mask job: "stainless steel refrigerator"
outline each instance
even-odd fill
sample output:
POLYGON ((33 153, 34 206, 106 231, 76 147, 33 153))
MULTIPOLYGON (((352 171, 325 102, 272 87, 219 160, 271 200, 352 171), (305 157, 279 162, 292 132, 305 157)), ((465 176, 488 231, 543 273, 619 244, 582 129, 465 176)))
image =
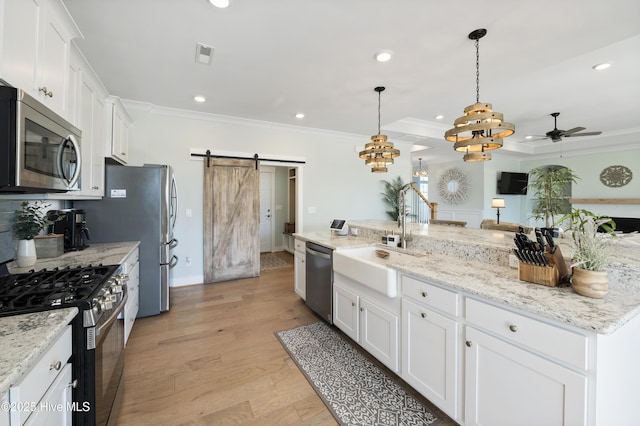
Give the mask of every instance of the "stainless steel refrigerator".
POLYGON ((138 317, 144 317, 158 314, 169 309, 169 295, 170 271, 177 263, 179 258, 171 253, 178 243, 173 234, 177 213, 177 190, 172 168, 166 165, 145 165, 141 167, 110 165, 106 166, 105 185, 105 195, 102 200, 88 201, 74 201, 74 207, 86 210, 87 227, 91 230, 88 244, 139 240, 140 270, 139 303, 138 317))

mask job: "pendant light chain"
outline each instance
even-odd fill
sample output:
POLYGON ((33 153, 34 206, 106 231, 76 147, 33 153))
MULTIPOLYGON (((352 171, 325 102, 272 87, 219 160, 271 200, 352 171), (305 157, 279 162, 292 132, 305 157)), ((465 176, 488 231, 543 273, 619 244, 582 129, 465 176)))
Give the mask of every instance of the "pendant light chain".
POLYGON ((378 105, 378 134, 381 134, 380 128, 381 118, 381 91, 378 91, 378 98, 379 96, 378 105))
POLYGON ((476 103, 479 103, 479 51, 479 39, 475 39, 476 55, 476 103))

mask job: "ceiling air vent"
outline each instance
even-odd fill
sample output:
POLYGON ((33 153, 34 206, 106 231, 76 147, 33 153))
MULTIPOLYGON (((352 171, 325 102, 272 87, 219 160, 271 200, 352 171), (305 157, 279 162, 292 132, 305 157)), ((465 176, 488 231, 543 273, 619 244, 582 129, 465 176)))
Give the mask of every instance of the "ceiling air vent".
POLYGON ((210 46, 205 45, 201 43, 197 43, 196 48, 196 57, 195 59, 197 63, 208 65, 211 65, 213 57, 214 48, 210 46))

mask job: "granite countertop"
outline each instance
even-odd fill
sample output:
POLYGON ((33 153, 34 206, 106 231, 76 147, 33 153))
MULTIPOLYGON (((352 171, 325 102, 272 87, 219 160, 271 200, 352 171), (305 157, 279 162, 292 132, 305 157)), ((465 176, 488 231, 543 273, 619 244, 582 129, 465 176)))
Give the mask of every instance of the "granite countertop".
POLYGON ((2 350, 0 357, 0 396, 4 395, 12 385, 18 383, 22 376, 39 360, 41 356, 62 333, 71 320, 77 315, 78 311, 77 307, 72 307, 0 318, 0 346, 2 350))
MULTIPOLYGON (((404 273, 542 317, 585 330, 609 335, 640 313, 640 236, 634 235, 622 237, 616 242, 620 248, 616 256, 616 262, 607 267, 610 286, 609 292, 604 299, 594 299, 578 295, 569 287, 549 287, 519 280, 517 269, 506 266, 504 256, 512 249, 514 232, 486 230, 438 225, 409 224, 407 231, 411 230, 414 238, 408 251, 418 255, 389 260, 387 265, 404 273), (485 263, 477 260, 486 259, 485 263)), ((303 233, 294 236, 335 249, 346 249, 381 243, 378 237, 380 232, 399 233, 395 223, 386 221, 349 221, 350 226, 358 228, 359 236, 332 236, 329 232, 303 233)), ((571 252, 568 239, 558 239, 564 256, 571 252)))
POLYGON ((14 262, 8 263, 8 269, 11 274, 23 273, 31 270, 35 270, 70 267, 86 266, 90 264, 97 265, 117 265, 122 263, 129 253, 139 245, 140 241, 132 241, 128 242, 100 243, 92 244, 84 250, 67 252, 60 256, 53 258, 38 259, 34 266, 26 268, 20 268, 16 266, 14 262))

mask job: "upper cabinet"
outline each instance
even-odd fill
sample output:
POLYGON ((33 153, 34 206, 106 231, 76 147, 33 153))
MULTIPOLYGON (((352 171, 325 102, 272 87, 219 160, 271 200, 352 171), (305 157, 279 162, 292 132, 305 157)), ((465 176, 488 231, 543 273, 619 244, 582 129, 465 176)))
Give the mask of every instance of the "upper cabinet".
POLYGON ((129 130, 132 122, 130 117, 118 97, 112 96, 107 97, 107 123, 108 127, 107 138, 107 149, 106 156, 113 159, 125 166, 129 161, 129 130))
POLYGON ((60 115, 75 123, 73 95, 70 90, 70 48, 72 39, 82 36, 68 12, 60 0, 4 0, 2 40, 2 61, 1 76, 7 83, 24 90, 60 115))

